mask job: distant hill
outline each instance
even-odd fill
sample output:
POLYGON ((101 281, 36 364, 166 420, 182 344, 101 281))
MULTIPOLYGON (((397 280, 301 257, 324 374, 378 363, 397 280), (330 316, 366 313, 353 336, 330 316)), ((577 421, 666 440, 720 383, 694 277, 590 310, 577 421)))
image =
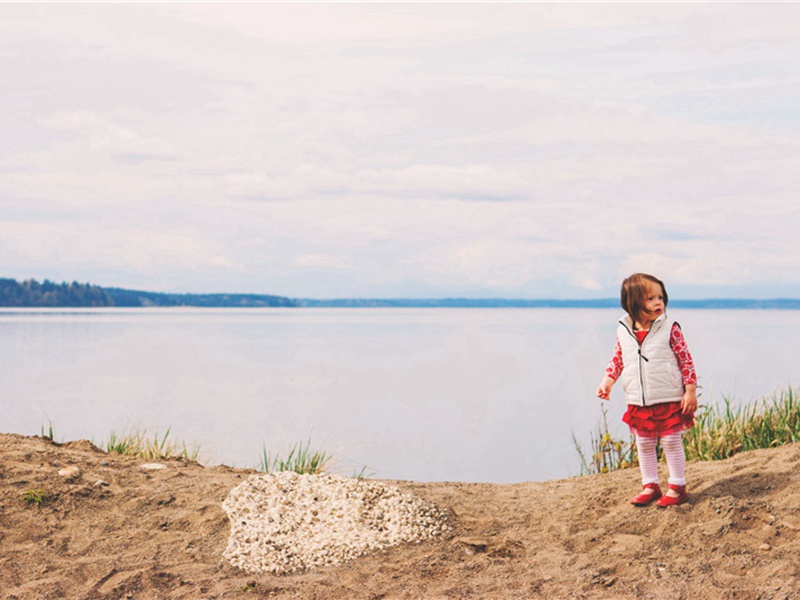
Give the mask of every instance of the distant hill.
MULTIPOLYGON (((404 308, 619 308, 619 300, 611 298, 586 300, 542 299, 537 300, 493 298, 487 299, 455 298, 424 299, 360 298, 314 299, 252 294, 209 294, 165 293, 102 287, 87 283, 56 283, 46 280, 40 283, 33 279, 20 282, 13 279, 0 278, 0 307, 175 307, 179 306, 217 308, 300 307, 349 308, 389 307, 404 308)), ((703 300, 672 300, 670 307, 694 309, 800 309, 800 299, 707 299, 703 300)))

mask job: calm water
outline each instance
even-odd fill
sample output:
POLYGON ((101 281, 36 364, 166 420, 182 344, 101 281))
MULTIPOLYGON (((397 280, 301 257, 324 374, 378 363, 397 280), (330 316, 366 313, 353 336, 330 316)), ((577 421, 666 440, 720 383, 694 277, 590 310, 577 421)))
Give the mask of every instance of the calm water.
MULTIPOLYGON (((257 467, 262 450, 284 451, 297 441, 312 438, 314 446, 340 456, 338 471, 348 475, 366 465, 378 478, 507 482, 557 478, 578 474, 578 463, 571 439, 572 431, 585 441, 599 419, 601 402, 592 395, 611 353, 619 310, 593 309, 287 309, 1 310, 0 320, 0 431, 37 435, 51 421, 58 440, 88 438, 102 443, 110 432, 136 428, 162 432, 171 427, 173 438, 201 445, 201 462, 257 467)), ((670 316, 680 321, 698 367, 702 389, 701 404, 729 395, 744 401, 800 382, 800 311, 676 310, 670 316)), ((615 388, 609 414, 614 428, 624 434, 619 418, 624 410, 620 390, 615 388)))

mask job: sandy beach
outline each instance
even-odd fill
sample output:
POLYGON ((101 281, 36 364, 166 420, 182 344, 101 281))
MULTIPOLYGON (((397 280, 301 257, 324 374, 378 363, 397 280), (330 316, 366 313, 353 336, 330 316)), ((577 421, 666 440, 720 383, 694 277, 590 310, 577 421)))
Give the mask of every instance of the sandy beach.
POLYGON ((688 464, 690 503, 669 509, 631 507, 627 501, 640 487, 638 470, 544 482, 502 484, 389 482, 404 491, 436 504, 446 514, 451 527, 444 535, 419 543, 408 543, 364 555, 346 564, 290 575, 251 575, 232 567, 223 557, 231 527, 221 506, 229 491, 255 472, 221 466, 207 467, 185 460, 163 460, 164 469, 142 469, 149 461, 104 453, 85 440, 60 444, 42 438, 0 433, 0 597, 26 599, 65 598, 288 598, 292 599, 421 598, 800 598, 800 537, 800 444, 740 454, 725 461, 688 464), (42 490, 49 496, 39 505, 24 499, 27 490, 42 490))

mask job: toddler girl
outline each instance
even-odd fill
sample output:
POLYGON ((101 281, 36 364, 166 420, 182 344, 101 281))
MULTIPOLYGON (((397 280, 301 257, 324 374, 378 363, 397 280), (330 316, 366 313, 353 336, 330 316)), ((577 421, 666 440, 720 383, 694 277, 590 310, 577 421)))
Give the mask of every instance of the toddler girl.
POLYGON ((668 301, 668 296, 663 282, 652 275, 637 273, 624 280, 621 289, 621 306, 627 313, 620 321, 614 353, 596 393, 599 398, 608 400, 612 386, 621 375, 628 408, 623 418, 635 435, 644 491, 630 500, 633 505, 644 506, 656 501, 660 507, 683 504, 687 499, 685 473, 685 456, 682 443, 682 433, 694 425, 694 413, 697 407, 696 389, 697 379, 692 359, 678 322, 668 323, 665 312, 668 301), (658 483, 656 446, 660 439, 669 471, 668 490, 663 496, 658 483))

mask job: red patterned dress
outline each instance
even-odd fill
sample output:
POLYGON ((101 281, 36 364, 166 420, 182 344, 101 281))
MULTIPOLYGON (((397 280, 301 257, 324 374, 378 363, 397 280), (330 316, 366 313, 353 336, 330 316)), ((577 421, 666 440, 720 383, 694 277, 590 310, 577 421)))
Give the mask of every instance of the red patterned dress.
MULTIPOLYGON (((645 437, 658 437, 686 430, 694 426, 694 414, 683 414, 680 401, 645 406, 629 405, 622 419, 631 429, 635 434, 645 437)), ((684 385, 698 383, 693 360, 679 325, 674 322, 670 334, 670 346, 677 358, 684 385)), ((613 356, 606 369, 605 374, 616 381, 623 370, 622 350, 619 340, 617 340, 613 356)), ((638 330, 634 332, 640 345, 648 332, 638 330)))

